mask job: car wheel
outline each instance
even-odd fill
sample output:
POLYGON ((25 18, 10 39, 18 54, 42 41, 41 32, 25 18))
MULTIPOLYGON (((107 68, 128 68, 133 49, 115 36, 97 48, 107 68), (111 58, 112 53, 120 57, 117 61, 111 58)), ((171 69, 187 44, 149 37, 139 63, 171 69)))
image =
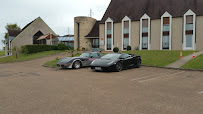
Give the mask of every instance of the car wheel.
POLYGON ((140 68, 141 66, 141 61, 142 60, 138 59, 134 66, 136 67, 134 68, 140 68))
POLYGON ((119 61, 116 65, 116 69, 115 70, 116 72, 120 72, 122 69, 122 65, 119 61))
POLYGON ((75 61, 73 64, 73 68, 76 69, 82 68, 81 67, 81 62, 79 61, 75 61))

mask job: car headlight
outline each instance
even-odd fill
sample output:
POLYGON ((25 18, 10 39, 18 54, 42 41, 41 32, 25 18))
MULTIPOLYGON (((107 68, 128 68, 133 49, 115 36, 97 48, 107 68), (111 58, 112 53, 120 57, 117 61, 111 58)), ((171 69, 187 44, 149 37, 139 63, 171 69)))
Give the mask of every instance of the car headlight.
POLYGON ((91 64, 92 64, 96 61, 94 59, 91 64))
POLYGON ((114 61, 110 62, 106 65, 110 65, 114 63, 114 61))

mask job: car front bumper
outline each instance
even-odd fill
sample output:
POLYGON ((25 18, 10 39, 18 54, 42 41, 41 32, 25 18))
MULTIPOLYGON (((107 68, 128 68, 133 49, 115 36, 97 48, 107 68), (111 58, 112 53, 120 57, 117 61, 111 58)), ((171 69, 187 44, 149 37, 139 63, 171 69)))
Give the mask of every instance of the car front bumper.
POLYGON ((96 66, 91 66, 91 69, 93 70, 97 70, 100 71, 96 68, 101 68, 100 72, 101 71, 115 71, 116 67, 117 66, 113 65, 111 66, 106 67, 96 66))
POLYGON ((57 66, 63 68, 72 68, 72 63, 62 64, 58 63, 57 66))

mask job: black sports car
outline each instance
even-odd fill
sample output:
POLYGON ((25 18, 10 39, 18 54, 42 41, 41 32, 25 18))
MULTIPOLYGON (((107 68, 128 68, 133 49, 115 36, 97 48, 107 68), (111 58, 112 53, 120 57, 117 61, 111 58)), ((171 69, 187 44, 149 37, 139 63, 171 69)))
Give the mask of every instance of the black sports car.
POLYGON ((108 54, 104 56, 99 59, 95 60, 91 63, 91 68, 92 70, 109 71, 116 71, 118 72, 124 69, 135 67, 139 68, 141 65, 141 58, 142 57, 138 56, 132 54, 120 53, 111 53, 113 54, 108 54))
POLYGON ((96 59, 101 58, 99 57, 103 56, 102 54, 95 52, 89 52, 81 54, 79 57, 70 57, 62 58, 62 59, 58 61, 57 66, 63 68, 71 68, 78 69, 82 67, 90 66, 91 62, 96 59))

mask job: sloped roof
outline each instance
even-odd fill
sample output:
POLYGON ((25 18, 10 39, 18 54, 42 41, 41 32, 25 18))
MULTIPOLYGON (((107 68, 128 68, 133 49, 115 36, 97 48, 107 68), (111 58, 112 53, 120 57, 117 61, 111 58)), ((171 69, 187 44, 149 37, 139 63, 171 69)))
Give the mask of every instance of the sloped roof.
POLYGON ((22 32, 20 31, 22 30, 13 30, 9 29, 8 32, 9 36, 15 37, 22 32))
POLYGON ((190 9, 198 15, 203 15, 203 0, 111 0, 110 4, 107 9, 101 21, 101 23, 105 23, 105 22, 109 16, 111 18, 115 21, 113 22, 121 22, 124 17, 127 16, 131 18, 133 20, 131 21, 139 20, 145 13, 151 17, 151 19, 159 19, 166 11, 174 17, 180 17, 182 16, 190 9))
POLYGON ((23 31, 24 30, 36 20, 38 19, 36 17, 36 19, 26 25, 22 30, 23 31))
POLYGON ((85 36, 86 38, 91 37, 91 38, 94 37, 99 37, 99 25, 100 21, 96 21, 92 29, 88 34, 88 35, 85 36))
POLYGON ((37 40, 48 39, 50 39, 52 35, 52 38, 56 38, 56 36, 52 34, 48 34, 40 36, 37 40))

